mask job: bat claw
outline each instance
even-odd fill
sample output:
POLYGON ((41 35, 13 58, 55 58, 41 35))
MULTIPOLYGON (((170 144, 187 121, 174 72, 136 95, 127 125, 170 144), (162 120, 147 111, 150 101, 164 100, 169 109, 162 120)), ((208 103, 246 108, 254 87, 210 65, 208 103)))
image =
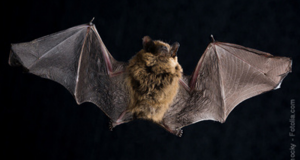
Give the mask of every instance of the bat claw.
POLYGON ((113 131, 114 125, 113 126, 113 122, 114 121, 110 120, 109 125, 109 130, 112 131, 113 131))
POLYGON ((183 131, 182 129, 176 129, 174 133, 176 136, 181 137, 182 137, 183 131))
POLYGON ((212 42, 215 42, 214 36, 211 34, 212 42))
POLYGON ((183 130, 179 128, 178 128, 174 130, 175 129, 172 129, 164 123, 159 124, 166 129, 166 130, 175 135, 179 137, 181 137, 183 133, 183 130))
POLYGON ((91 21, 90 20, 89 25, 93 25, 93 23, 92 23, 95 18, 94 16, 91 21))

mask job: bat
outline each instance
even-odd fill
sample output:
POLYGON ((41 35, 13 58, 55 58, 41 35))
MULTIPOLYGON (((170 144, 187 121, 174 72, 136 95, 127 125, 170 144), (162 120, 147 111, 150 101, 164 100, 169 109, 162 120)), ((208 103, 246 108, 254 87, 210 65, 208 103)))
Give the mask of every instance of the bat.
POLYGON ((224 123, 228 115, 238 104, 247 99, 265 92, 279 88, 283 80, 291 70, 292 62, 291 58, 274 56, 268 53, 234 44, 221 42, 213 40, 208 46, 198 62, 192 75, 184 75, 182 68, 178 62, 177 52, 180 44, 176 42, 171 45, 159 40, 153 40, 147 35, 142 40, 143 48, 127 62, 121 62, 114 59, 104 44, 95 26, 92 22, 76 26, 56 33, 39 38, 30 42, 12 44, 8 62, 12 66, 23 66, 29 73, 58 82, 71 92, 77 103, 91 102, 98 106, 111 120, 110 130, 119 125, 137 119, 146 119, 159 125, 171 133, 180 137, 183 132, 181 128, 205 120, 212 120, 224 123))

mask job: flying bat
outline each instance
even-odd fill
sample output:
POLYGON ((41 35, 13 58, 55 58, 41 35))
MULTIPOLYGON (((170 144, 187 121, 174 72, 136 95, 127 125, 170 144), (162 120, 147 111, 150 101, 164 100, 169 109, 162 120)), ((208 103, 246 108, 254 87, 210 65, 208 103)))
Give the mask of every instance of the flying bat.
POLYGON ((184 75, 182 67, 178 62, 177 52, 180 44, 176 42, 171 45, 159 40, 153 40, 147 35, 142 40, 142 49, 127 62, 121 62, 114 59, 104 44, 94 24, 90 23, 77 26, 24 43, 12 44, 8 62, 12 66, 22 66, 30 73, 58 82, 70 91, 77 103, 91 102, 98 106, 111 120, 110 129, 135 119, 145 119, 153 122, 161 126, 171 133, 181 137, 183 127, 205 120, 224 122, 229 114, 238 104, 247 99, 265 92, 279 88, 282 81, 291 70, 292 62, 290 58, 274 56, 268 53, 230 43, 219 42, 214 40, 210 43, 201 57, 192 75, 184 75))

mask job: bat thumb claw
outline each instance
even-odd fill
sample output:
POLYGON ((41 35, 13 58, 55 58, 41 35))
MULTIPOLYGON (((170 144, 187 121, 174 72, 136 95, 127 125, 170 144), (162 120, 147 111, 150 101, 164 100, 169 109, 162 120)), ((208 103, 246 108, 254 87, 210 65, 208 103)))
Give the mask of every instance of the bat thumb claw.
POLYGON ((211 34, 212 43, 213 42, 215 42, 214 36, 211 34))
POLYGON ((93 23, 92 23, 95 18, 94 16, 91 21, 90 20, 89 25, 93 25, 93 23))

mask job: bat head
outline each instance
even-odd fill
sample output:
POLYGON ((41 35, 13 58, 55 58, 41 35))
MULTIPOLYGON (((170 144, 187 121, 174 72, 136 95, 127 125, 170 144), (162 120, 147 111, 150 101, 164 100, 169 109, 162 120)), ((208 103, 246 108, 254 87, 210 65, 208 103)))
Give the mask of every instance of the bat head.
POLYGON ((151 53, 156 56, 168 58, 175 58, 177 56, 177 52, 180 45, 178 42, 176 42, 171 45, 169 45, 169 44, 159 40, 153 40, 148 36, 144 36, 143 39, 143 49, 147 52, 151 53))

